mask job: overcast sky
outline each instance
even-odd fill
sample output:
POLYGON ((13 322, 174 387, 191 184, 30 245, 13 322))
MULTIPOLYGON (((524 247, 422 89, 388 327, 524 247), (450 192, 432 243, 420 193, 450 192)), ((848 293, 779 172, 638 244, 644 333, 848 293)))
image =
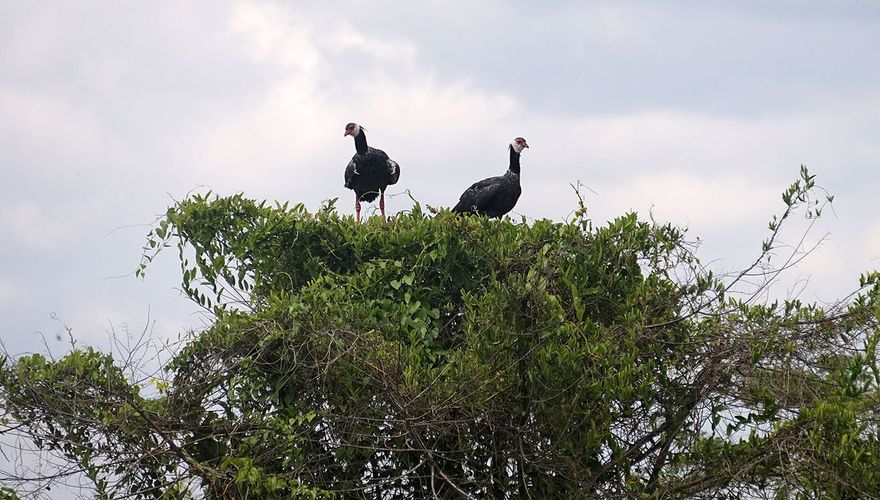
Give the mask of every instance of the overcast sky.
MULTIPOLYGON (((369 128, 369 140, 399 162, 403 174, 390 193, 409 191, 424 204, 451 206, 471 182, 505 171, 507 143, 523 135, 532 147, 523 154, 523 194, 514 213, 563 221, 577 205, 569 183, 583 181, 592 218, 598 225, 631 209, 690 229, 690 236, 705 241, 699 254, 717 270, 734 270, 756 256, 770 216, 782 209, 780 196, 804 162, 835 197, 835 210, 817 226, 812 242, 827 231, 832 236, 790 275, 786 286, 809 280, 801 295, 808 300, 832 300, 854 288, 859 272, 880 267, 880 139, 880 4, 876 0, 696 2, 457 1, 399 2, 39 1, 0 1, 0 338, 11 353, 45 351, 39 331, 56 354, 66 348, 56 337, 67 323, 80 343, 106 346, 108 332, 153 325, 155 338, 170 338, 205 321, 178 291, 179 272, 173 251, 161 256, 144 281, 131 277, 151 223, 169 204, 194 190, 304 203, 313 210, 325 199, 339 196, 341 211, 352 214, 353 195, 343 188, 343 170, 355 149, 343 126, 353 120, 369 128)), ((390 212, 408 209, 411 201, 399 194, 387 200, 390 212)), ((790 238, 807 225, 800 220, 790 238)))
MULTIPOLYGON (((391 194, 408 189, 424 204, 451 206, 468 184, 506 169, 508 142, 520 135, 532 146, 523 154, 523 194, 514 212, 531 218, 565 219, 577 205, 569 183, 586 183, 591 217, 600 224, 631 209, 686 227, 705 242, 699 255, 719 270, 733 270, 757 255, 770 216, 782 208, 780 195, 804 162, 835 197, 835 212, 818 226, 816 236, 830 232, 830 239, 794 271, 794 280, 810 278, 803 298, 830 300, 853 288, 860 272, 880 266, 880 217, 876 208, 880 185, 880 4, 874 1, 686 2, 453 2, 176 2, 78 1, 0 2, 0 335, 12 353, 43 350, 41 331, 54 349, 65 349, 55 338, 67 323, 81 343, 103 345, 111 328, 142 328, 151 318, 157 337, 171 337, 204 321, 178 292, 179 272, 173 251, 162 256, 144 281, 132 277, 149 224, 171 203, 194 190, 304 203, 311 208, 335 196, 343 212, 352 214, 353 194, 343 188, 342 173, 354 150, 351 138, 343 138, 344 124, 353 120, 369 128, 369 140, 399 162, 403 174, 391 194)), ((392 196, 387 203, 391 213, 411 206, 407 196, 392 196)))

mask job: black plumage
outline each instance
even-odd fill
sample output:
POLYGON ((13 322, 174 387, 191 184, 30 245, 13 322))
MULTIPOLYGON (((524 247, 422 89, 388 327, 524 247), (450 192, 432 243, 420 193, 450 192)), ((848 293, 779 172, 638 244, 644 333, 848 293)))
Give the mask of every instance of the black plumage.
POLYGON ((510 163, 507 172, 503 175, 482 180, 472 185, 462 194, 458 203, 453 207, 452 211, 460 213, 474 213, 491 217, 501 217, 510 211, 515 205, 521 195, 520 174, 520 155, 522 150, 529 147, 524 138, 518 137, 511 144, 509 148, 510 156, 510 163))
POLYGON ((400 173, 399 165, 395 161, 390 159, 384 151, 368 146, 365 134, 365 130, 355 123, 350 123, 346 125, 345 136, 350 135, 354 138, 356 151, 345 171, 345 187, 354 191, 356 198, 355 202, 356 220, 360 221, 360 201, 373 202, 378 196, 380 200, 379 205, 383 220, 385 219, 384 192, 388 185, 394 184, 398 181, 400 173))

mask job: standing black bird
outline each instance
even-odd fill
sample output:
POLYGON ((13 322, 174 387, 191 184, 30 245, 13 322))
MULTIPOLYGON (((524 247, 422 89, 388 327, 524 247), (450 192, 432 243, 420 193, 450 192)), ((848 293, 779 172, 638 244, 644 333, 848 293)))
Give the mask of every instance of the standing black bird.
POLYGON ((485 179, 478 182, 469 187, 461 196, 459 201, 451 211, 460 213, 473 213, 500 218, 514 207, 521 193, 520 178, 520 155, 523 149, 529 147, 525 139, 518 137, 509 145, 510 161, 509 168, 504 175, 485 179))
POLYGON ((370 147, 368 147, 364 129, 355 123, 347 123, 344 136, 351 135, 354 139, 356 153, 346 168, 345 173, 345 187, 354 190, 356 198, 355 202, 356 220, 360 222, 361 201, 372 202, 379 196, 380 200, 379 204, 383 221, 385 220, 384 192, 388 185, 394 184, 398 181, 400 173, 399 165, 388 157, 384 151, 370 147))

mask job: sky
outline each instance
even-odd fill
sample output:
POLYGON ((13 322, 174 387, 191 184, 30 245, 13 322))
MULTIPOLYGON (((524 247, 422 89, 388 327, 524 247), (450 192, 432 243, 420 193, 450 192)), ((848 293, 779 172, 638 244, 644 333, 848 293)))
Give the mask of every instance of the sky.
POLYGON ((126 325, 135 330, 151 324, 155 335, 169 338, 207 321, 178 291, 179 273, 174 254, 163 255, 143 281, 132 276, 149 226, 168 205, 192 192, 243 193, 252 198, 301 202, 312 208, 335 196, 342 212, 352 213, 353 195, 342 187, 342 173, 354 149, 342 133, 349 120, 365 125, 372 145, 385 149, 402 167, 401 181, 390 190, 389 211, 409 209, 407 190, 422 203, 450 207, 468 184, 506 169, 506 145, 516 136, 526 137, 532 147, 523 156, 523 194, 514 215, 565 220, 577 205, 570 183, 583 182, 591 216, 598 225, 629 210, 687 228, 704 242, 699 255, 722 271, 736 269, 756 255, 770 216, 781 209, 780 194, 805 163, 836 200, 812 234, 831 236, 795 270, 796 278, 809 281, 804 298, 831 300, 852 288, 859 273, 880 266, 880 222, 874 200, 880 186, 880 59, 880 6, 874 2, 673 2, 482 2, 195 2, 1 2, 0 51, 0 321, 3 342, 11 353, 43 350, 39 331, 52 340, 70 326, 79 342, 100 345, 110 330, 126 325))
MULTIPOLYGON (((742 2, 423 1, 319 2, 128 1, 22 2, 0 0, 0 317, 0 338, 9 353, 65 351, 68 326, 79 345, 107 346, 109 334, 149 330, 154 337, 171 339, 210 322, 179 291, 180 274, 174 251, 160 256, 144 280, 133 277, 149 227, 169 205, 193 192, 242 193, 251 198, 299 202, 314 210, 326 199, 339 197, 340 212, 353 214, 353 194, 343 187, 343 171, 355 149, 343 132, 347 121, 367 127, 370 144, 384 150, 401 165, 401 181, 389 190, 388 212, 405 211, 412 205, 406 191, 423 204, 452 206, 470 183, 506 170, 508 142, 520 135, 532 146, 523 155, 523 194, 512 215, 565 221, 578 206, 570 183, 583 182, 591 219, 600 225, 630 210, 684 227, 703 242, 698 255, 719 272, 735 270, 757 257, 770 217, 783 209, 780 195, 805 163, 836 201, 815 226, 808 242, 825 241, 788 275, 777 295, 800 294, 804 300, 832 301, 855 288, 859 273, 880 267, 880 219, 876 197, 880 191, 880 4, 873 0, 742 2)), ((786 236, 792 244, 809 221, 798 219, 786 236)))

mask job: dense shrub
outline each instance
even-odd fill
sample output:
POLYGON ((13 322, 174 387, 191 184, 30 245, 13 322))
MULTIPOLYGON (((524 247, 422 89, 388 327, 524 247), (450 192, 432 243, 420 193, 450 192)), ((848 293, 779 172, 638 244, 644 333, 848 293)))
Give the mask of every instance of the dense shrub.
POLYGON ((377 220, 359 225, 327 208, 313 214, 298 206, 268 206, 241 197, 194 197, 174 206, 151 234, 144 267, 162 247, 179 247, 185 292, 215 315, 213 326, 186 339, 149 395, 125 374, 119 358, 81 348, 54 362, 37 355, 5 360, 0 375, 0 397, 8 426, 18 425, 42 447, 81 467, 101 494, 172 498, 194 494, 214 497, 363 496, 389 498, 443 496, 566 498, 598 495, 615 497, 750 496, 754 495, 864 497, 880 491, 877 342, 880 337, 877 274, 863 275, 859 296, 826 309, 796 301, 764 303, 729 293, 745 275, 763 269, 781 224, 801 205, 809 207, 812 177, 806 173, 787 193, 785 213, 773 223, 761 260, 742 274, 717 278, 702 268, 679 228, 642 221, 630 213, 596 229, 583 215, 570 223, 497 221, 442 212, 429 217, 418 206, 384 226, 377 220))

